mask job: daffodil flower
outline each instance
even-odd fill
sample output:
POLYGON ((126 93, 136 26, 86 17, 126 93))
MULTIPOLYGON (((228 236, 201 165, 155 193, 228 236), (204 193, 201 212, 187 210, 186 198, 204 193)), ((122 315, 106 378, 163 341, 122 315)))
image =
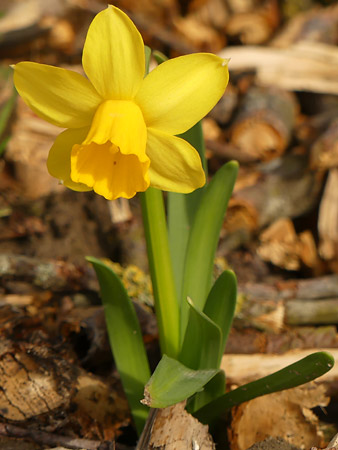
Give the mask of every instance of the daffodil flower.
POLYGON ((69 188, 79 191, 93 190, 108 199, 129 198, 151 186, 164 190, 185 193, 191 192, 205 183, 205 178, 198 153, 190 144, 175 135, 183 133, 207 114, 222 96, 228 81, 227 61, 211 54, 201 53, 178 57, 161 64, 145 77, 144 43, 140 34, 126 14, 114 6, 109 7, 97 14, 89 28, 83 51, 83 68, 87 77, 69 70, 31 62, 21 62, 14 66, 14 81, 18 92, 33 111, 48 122, 67 129, 58 136, 50 151, 47 164, 49 172, 69 188))

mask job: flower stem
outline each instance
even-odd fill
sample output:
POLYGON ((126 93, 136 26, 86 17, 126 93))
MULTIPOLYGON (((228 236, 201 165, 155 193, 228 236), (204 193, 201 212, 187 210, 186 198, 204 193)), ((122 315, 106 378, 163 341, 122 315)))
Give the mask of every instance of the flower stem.
POLYGON ((162 191, 152 188, 148 188, 147 192, 141 193, 141 200, 143 220, 147 245, 149 268, 152 280, 156 314, 158 323, 160 343, 162 353, 168 355, 169 357, 176 358, 179 351, 179 308, 174 280, 168 240, 168 236, 162 191))

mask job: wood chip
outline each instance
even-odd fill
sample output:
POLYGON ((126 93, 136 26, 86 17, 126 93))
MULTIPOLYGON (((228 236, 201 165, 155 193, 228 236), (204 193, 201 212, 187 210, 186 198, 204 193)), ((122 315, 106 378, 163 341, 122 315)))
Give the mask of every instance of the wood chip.
POLYGON ((156 450, 184 450, 188 449, 197 450, 201 450, 216 449, 212 441, 211 437, 208 432, 208 426, 202 424, 195 418, 185 411, 185 401, 171 407, 159 410, 154 422, 151 438, 149 444, 149 449, 156 450))
POLYGON ((315 242, 312 234, 309 230, 297 235, 293 224, 291 220, 287 218, 282 218, 276 221, 260 234, 260 245, 257 250, 258 253, 262 259, 282 268, 289 270, 299 270, 302 263, 308 267, 315 268, 317 261, 317 252, 315 242))
POLYGON ((218 54, 223 58, 230 58, 229 67, 230 71, 238 70, 240 71, 253 69, 256 70, 256 83, 263 86, 272 86, 294 91, 308 91, 312 92, 338 94, 338 83, 337 79, 338 65, 338 48, 333 45, 303 41, 285 49, 281 49, 268 47, 248 46, 227 47, 218 54))
POLYGON ((322 199, 320 204, 318 224, 318 228, 320 239, 319 254, 320 252, 321 257, 327 260, 334 260, 338 255, 338 168, 330 170, 322 199))

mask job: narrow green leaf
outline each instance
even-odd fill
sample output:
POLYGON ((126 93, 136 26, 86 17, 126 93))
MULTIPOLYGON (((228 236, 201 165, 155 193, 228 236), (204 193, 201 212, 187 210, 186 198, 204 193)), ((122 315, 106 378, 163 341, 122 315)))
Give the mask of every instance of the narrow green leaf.
POLYGON ((148 409, 140 403, 143 396, 144 387, 150 376, 150 371, 139 324, 133 305, 121 281, 111 268, 100 260, 89 256, 87 260, 92 263, 96 272, 100 286, 110 344, 118 371, 129 403, 136 427, 139 433, 142 431, 148 414, 148 409))
POLYGON ((222 339, 222 333, 218 325, 215 324, 207 315, 202 312, 197 310, 190 299, 188 297, 187 301, 189 305, 189 316, 188 323, 179 359, 184 365, 192 369, 198 370, 205 369, 214 369, 219 367, 219 357, 222 339))
MULTIPOLYGON (((0 156, 2 155, 11 136, 3 136, 7 128, 8 124, 16 103, 17 93, 13 86, 13 93, 4 105, 0 111, 0 156)), ((13 71, 10 69, 11 73, 13 71)), ((4 74, 7 75, 7 72, 4 74)))
POLYGON ((220 352, 218 362, 219 366, 231 327, 236 305, 237 293, 237 280, 234 272, 227 270, 222 273, 215 282, 208 296, 204 309, 204 313, 214 322, 218 325, 222 332, 222 341, 220 347, 220 352))
POLYGON ((195 306, 202 311, 211 286, 214 259, 220 232, 229 200, 234 186, 238 170, 238 163, 233 161, 224 165, 215 175, 205 190, 195 217, 191 230, 187 248, 186 255, 181 304, 181 339, 183 338, 188 320, 188 310, 186 302, 182 300, 188 297, 193 298, 195 306))
MULTIPOLYGON (((167 209, 168 223, 168 230, 170 250, 173 263, 174 276, 178 295, 182 293, 182 288, 186 250, 189 238, 190 230, 200 201, 206 186, 196 190, 190 194, 168 193, 167 209)), ((198 152, 201 158, 203 168, 207 178, 207 165, 205 155, 205 148, 202 127, 202 123, 198 122, 189 130, 179 136, 191 144, 198 152)))
POLYGON ((197 392, 192 398, 188 400, 187 407, 187 411, 192 414, 196 411, 200 409, 207 404, 221 396, 225 393, 226 385, 226 379, 224 371, 221 370, 206 384, 201 392, 197 392))
POLYGON ((154 50, 153 54, 154 58, 156 61, 158 65, 159 65, 168 60, 167 56, 161 52, 157 50, 154 50))
POLYGON ((325 352, 316 352, 272 374, 250 383, 244 385, 224 395, 209 403, 197 411, 194 415, 203 423, 209 423, 221 415, 227 410, 239 404, 263 395, 291 388, 304 384, 317 378, 329 371, 334 366, 334 360, 333 356, 325 352))
POLYGON ((164 355, 160 361, 145 388, 143 403, 152 408, 164 408, 180 402, 186 399, 202 389, 203 387, 218 371, 217 369, 205 370, 193 370, 186 367, 178 361, 167 356, 168 355, 164 355))

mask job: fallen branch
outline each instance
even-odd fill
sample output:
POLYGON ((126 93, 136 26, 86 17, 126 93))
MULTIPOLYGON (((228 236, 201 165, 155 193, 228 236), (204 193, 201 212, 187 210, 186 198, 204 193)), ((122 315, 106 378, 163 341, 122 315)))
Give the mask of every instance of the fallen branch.
POLYGON ((256 70, 256 81, 259 85, 279 87, 288 90, 294 90, 336 94, 338 93, 338 83, 336 75, 338 68, 338 50, 335 46, 321 43, 303 41, 285 49, 274 48, 270 47, 246 46, 241 46, 227 47, 218 54, 223 58, 231 58, 229 65, 230 71, 238 70, 240 71, 253 69, 256 70))
POLYGON ((10 437, 29 439, 36 443, 52 447, 58 446, 62 446, 69 449, 100 450, 129 450, 132 448, 119 444, 115 444, 115 442, 99 441, 63 436, 32 429, 27 429, 16 426, 10 424, 0 423, 0 435, 10 437))

